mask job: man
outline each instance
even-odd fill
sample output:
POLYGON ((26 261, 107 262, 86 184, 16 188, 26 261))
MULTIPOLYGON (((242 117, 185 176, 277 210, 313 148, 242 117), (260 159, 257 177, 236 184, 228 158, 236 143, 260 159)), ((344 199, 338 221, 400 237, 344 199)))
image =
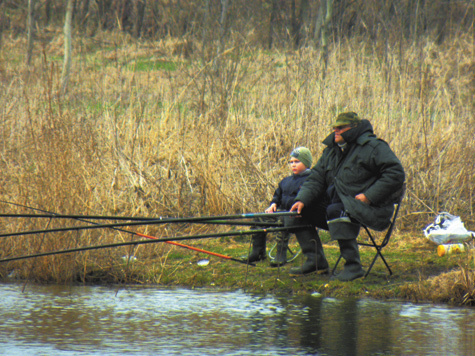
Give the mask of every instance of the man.
MULTIPOLYGON (((327 225, 332 239, 338 241, 341 255, 345 260, 344 270, 334 278, 344 281, 350 281, 363 276, 364 272, 361 265, 357 241, 361 223, 375 230, 383 230, 389 226, 396 198, 402 188, 405 178, 404 170, 400 162, 386 142, 378 138, 374 135, 371 123, 367 120, 362 119, 354 112, 340 113, 331 125, 334 132, 327 137, 323 142, 326 146, 319 160, 312 170, 312 174, 306 180, 295 199, 295 203, 290 210, 305 214, 326 213, 327 225), (305 212, 306 207, 314 206, 323 202, 326 209, 325 213, 316 209, 311 212, 305 212)), ((326 228, 320 224, 319 228, 326 228)))

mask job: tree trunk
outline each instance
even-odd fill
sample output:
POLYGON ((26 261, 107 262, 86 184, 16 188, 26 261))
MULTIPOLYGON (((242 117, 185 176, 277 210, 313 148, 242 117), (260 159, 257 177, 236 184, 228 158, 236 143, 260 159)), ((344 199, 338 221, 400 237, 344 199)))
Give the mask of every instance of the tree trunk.
POLYGON ((51 0, 45 0, 44 5, 45 12, 44 10, 45 18, 45 24, 48 25, 50 24, 51 16, 51 0))
POLYGON ((34 14, 35 0, 28 0, 28 7, 27 28, 27 47, 26 64, 29 65, 31 64, 32 55, 33 49, 34 33, 35 23, 34 18, 34 14))
POLYGON ((2 41, 3 25, 5 20, 4 16, 5 18, 3 7, 3 2, 4 1, 0 0, 0 52, 1 54, 2 45, 2 41))
POLYGON ((133 18, 132 20, 133 12, 133 5, 130 0, 121 0, 117 1, 118 4, 117 17, 120 28, 120 30, 125 32, 132 33, 133 27, 133 18))
POLYGON ((321 35, 322 55, 322 59, 324 64, 323 77, 325 77, 326 73, 327 66, 328 60, 328 51, 329 33, 328 28, 330 24, 332 18, 333 12, 333 0, 322 0, 326 2, 326 10, 323 23, 321 29, 321 35))
POLYGON ((272 0, 272 4, 271 11, 269 29, 268 48, 269 49, 271 49, 273 44, 274 28, 274 24, 276 19, 278 7, 278 0, 272 0))
POLYGON ((316 47, 320 44, 321 35, 321 31, 323 24, 324 19, 324 15, 326 12, 326 0, 319 0, 320 4, 315 24, 314 35, 314 39, 316 47))
POLYGON ((303 39, 305 42, 306 34, 305 32, 304 34, 305 25, 304 27, 305 21, 305 19, 309 10, 309 7, 308 0, 301 0, 300 8, 298 17, 297 22, 297 29, 296 27, 297 32, 296 43, 295 42, 296 47, 299 47, 303 39))
POLYGON ((77 15, 77 20, 76 20, 80 27, 84 26, 84 25, 86 22, 89 10, 89 0, 82 0, 77 7, 78 9, 79 15, 77 15))
POLYGON ((298 21, 296 13, 296 5, 295 0, 292 0, 291 3, 291 20, 290 18, 291 24, 291 41, 293 46, 295 47, 299 40, 298 37, 298 31, 299 33, 298 25, 298 21))
POLYGON ((69 79, 71 66, 72 36, 72 20, 74 0, 68 0, 67 3, 66 14, 64 28, 64 57, 62 74, 61 79, 61 93, 63 96, 66 92, 69 79))
POLYGON ((145 14, 146 0, 137 0, 135 4, 135 9, 134 30, 134 36, 138 39, 141 35, 142 29, 144 16, 145 14))
POLYGON ((205 64, 208 60, 208 55, 209 51, 207 51, 208 46, 209 48, 210 34, 209 36, 210 29, 210 25, 209 21, 210 17, 210 0, 206 0, 205 4, 204 13, 202 32, 202 59, 205 64))
POLYGON ((219 39, 217 49, 217 54, 216 59, 214 63, 214 67, 215 71, 219 67, 219 63, 220 59, 219 58, 222 53, 224 49, 225 41, 225 37, 227 30, 227 21, 228 9, 230 1, 231 0, 221 0, 222 8, 220 20, 220 24, 219 39))

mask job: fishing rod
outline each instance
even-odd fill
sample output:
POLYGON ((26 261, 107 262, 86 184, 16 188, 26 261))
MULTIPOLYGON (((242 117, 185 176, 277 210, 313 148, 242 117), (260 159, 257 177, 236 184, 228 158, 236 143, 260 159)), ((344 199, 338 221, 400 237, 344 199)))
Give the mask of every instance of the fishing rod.
MULTIPOLYGON (((183 218, 173 219, 164 219, 160 217, 159 219, 144 220, 120 223, 101 224, 82 226, 64 227, 45 230, 35 230, 11 233, 0 234, 0 237, 9 237, 44 233, 57 232, 75 231, 99 228, 112 228, 129 226, 150 225, 156 225, 171 222, 179 222, 199 221, 200 219, 204 221, 210 219, 210 217, 183 218)), ((227 217, 236 219, 239 217, 270 217, 268 213, 252 213, 248 214, 231 215, 227 217)), ((298 212, 280 212, 278 213, 272 213, 272 216, 297 216, 298 212)), ((265 226, 269 226, 271 224, 264 224, 265 226)), ((213 220, 217 217, 214 217, 210 220, 213 220)), ((62 215, 55 215, 58 217, 62 215)), ((49 216, 52 218, 55 216, 49 216)))
MULTIPOLYGON (((255 266, 255 264, 244 260, 238 259, 228 256, 210 251, 183 244, 173 241, 163 241, 166 243, 170 244, 195 251, 222 258, 230 260, 241 263, 249 264, 250 265, 255 266)), ((112 228, 114 230, 138 236, 156 240, 159 238, 145 234, 118 228, 112 228)), ((93 224, 97 224, 95 222, 85 221, 87 220, 79 219, 82 221, 93 224)))
MULTIPOLYGON (((177 221, 183 219, 191 219, 189 218, 173 218, 160 220, 161 223, 187 223, 210 224, 240 226, 282 226, 281 223, 266 222, 258 221, 240 221, 218 220, 201 220, 206 218, 197 217, 197 220, 189 221, 177 221)), ((0 217, 17 218, 41 218, 70 219, 89 222, 90 223, 94 222, 84 220, 82 219, 111 220, 130 220, 128 219, 120 219, 113 217, 109 217, 103 216, 99 217, 95 216, 79 215, 65 215, 53 213, 49 214, 0 214, 0 217)), ((133 221, 149 221, 153 218, 137 218, 133 221)), ((267 217, 273 217, 268 215, 267 217)))
MULTIPOLYGON (((94 224, 94 228, 108 227, 120 231, 151 239, 155 239, 157 238, 147 235, 133 232, 126 230, 120 229, 116 226, 110 226, 98 225, 97 223, 85 220, 86 218, 95 219, 116 219, 120 220, 125 219, 129 220, 133 218, 125 217, 95 216, 73 215, 60 214, 24 205, 13 203, 3 201, 3 202, 23 207, 29 209, 43 212, 45 214, 0 214, 1 217, 25 217, 32 218, 30 217, 55 218, 66 218, 75 219, 89 223, 94 224)), ((182 244, 171 241, 170 240, 168 243, 203 253, 227 259, 235 260, 235 261, 243 263, 249 263, 246 261, 238 260, 231 257, 182 244)), ((235 225, 250 225, 245 223, 227 221, 213 220, 209 220, 207 223, 235 225)), ((256 222, 254 221, 252 225, 255 226, 264 226, 268 227, 273 226, 282 226, 281 224, 273 223, 256 222)), ((44 230, 41 233, 51 232, 58 232, 58 229, 49 229, 48 231, 44 230)), ((21 233, 16 233, 0 237, 25 235, 21 233)), ((255 216, 259 214, 245 214, 246 217, 255 216)), ((40 233, 39 231, 31 231, 26 234, 40 233)), ((173 222, 177 222, 176 218, 166 220, 172 220, 173 222)), ((243 216, 242 214, 236 215, 233 217, 243 216)), ((63 228, 59 231, 68 231, 63 228)), ((196 218, 192 218, 190 219, 197 220, 196 218)), ((150 218, 143 218, 149 220, 150 218)), ((193 222, 200 222, 199 220, 193 222)), ((141 218, 135 218, 136 219, 143 219, 141 218)), ((190 220, 188 217, 186 220, 190 220)), ((165 220, 160 220, 164 222, 165 220)))
MULTIPOLYGON (((146 244, 164 242, 171 242, 185 240, 190 240, 206 238, 210 238, 234 236, 240 236, 263 232, 268 233, 288 230, 288 228, 283 227, 281 228, 258 229, 252 230, 238 231, 223 233, 204 234, 189 236, 184 236, 164 238, 158 238, 117 243, 100 245, 91 246, 62 250, 20 256, 0 259, 0 263, 46 256, 64 254, 89 250, 112 248, 116 247, 146 244)), ((246 260, 233 259, 232 257, 221 255, 220 257, 236 261, 241 263, 248 264, 246 260)), ((299 229, 308 228, 310 225, 300 226, 293 227, 293 229, 299 229)))
MULTIPOLYGON (((162 222, 159 220, 148 220, 146 221, 138 221, 126 223, 104 224, 88 225, 67 227, 53 228, 52 229, 36 230, 0 234, 0 238, 4 237, 8 237, 28 235, 57 232, 75 231, 84 230, 103 228, 115 228, 127 226, 151 225, 155 224, 159 224, 162 222)), ((268 226, 271 224, 262 224, 268 226)), ((277 224, 276 226, 282 226, 277 224)))
MULTIPOLYGON (((245 264, 248 264, 252 266, 255 266, 255 264, 246 260, 238 259, 229 256, 198 248, 192 246, 186 245, 173 241, 165 241, 163 242, 192 250, 214 256, 226 259, 245 264)), ((132 234, 150 239, 157 240, 159 240, 159 238, 140 233, 133 232, 125 230, 120 230, 128 233, 132 233, 132 234)))
MULTIPOLYGON (((119 226, 124 226, 137 225, 137 223, 117 224, 98 224, 84 219, 94 219, 139 220, 139 225, 144 221, 151 223, 158 222, 162 223, 171 222, 201 222, 204 218, 207 223, 236 225, 243 225, 264 226, 268 227, 273 226, 283 226, 277 223, 253 222, 252 224, 246 223, 215 220, 206 220, 209 219, 215 219, 223 217, 230 218, 256 218, 260 216, 269 217, 268 213, 253 213, 207 217, 189 218, 170 218, 164 219, 160 216, 160 220, 149 218, 126 217, 116 216, 102 216, 68 215, 55 213, 19 204, 6 202, 12 204, 26 208, 43 212, 45 214, 0 214, 0 217, 16 217, 66 218, 75 219, 89 223, 94 224, 94 226, 87 226, 51 229, 45 230, 34 230, 26 232, 21 232, 6 234, 1 234, 0 237, 7 237, 54 232, 61 232, 75 230, 77 231, 85 229, 98 228, 111 228, 120 231, 151 239, 156 239, 155 237, 126 230, 120 229, 119 226)), ((246 261, 234 259, 231 257, 182 244, 170 241, 169 243, 185 248, 212 255, 223 258, 235 260, 242 263, 249 263, 246 261)), ((298 215, 295 213, 289 213, 276 213, 276 215, 298 215)), ((255 228, 251 233, 256 233, 255 228)))
MULTIPOLYGON (((0 217, 13 217, 36 218, 62 218, 79 219, 102 220, 123 220, 140 222, 153 221, 154 224, 169 223, 181 223, 208 221, 223 221, 224 219, 233 220, 240 219, 263 218, 287 216, 297 216, 298 212, 276 212, 271 214, 267 213, 248 213, 229 215, 208 216, 194 217, 166 218, 168 217, 135 217, 113 216, 88 215, 66 214, 56 214, 52 213, 40 214, 9 214, 1 213, 0 217)), ((30 208, 33 209, 38 210, 40 209, 30 208)), ((22 206, 28 208, 30 207, 22 206)))
MULTIPOLYGON (((238 260, 231 257, 220 254, 202 249, 182 244, 177 242, 171 241, 164 241, 167 243, 199 252, 227 259, 230 259, 239 262, 243 262, 242 260, 238 260)), ((48 214, 42 214, 42 217, 57 218, 63 218, 64 215, 57 213, 47 211, 27 206, 22 206, 29 209, 41 211, 48 214)), ((123 232, 151 239, 156 239, 158 238, 148 235, 134 232, 114 227, 111 227, 112 229, 123 232)), ((87 223, 98 225, 96 222, 89 221, 82 218, 73 218, 87 223)), ((256 264, 248 263, 254 266, 256 264)), ((244 262, 247 263, 249 262, 244 262)))

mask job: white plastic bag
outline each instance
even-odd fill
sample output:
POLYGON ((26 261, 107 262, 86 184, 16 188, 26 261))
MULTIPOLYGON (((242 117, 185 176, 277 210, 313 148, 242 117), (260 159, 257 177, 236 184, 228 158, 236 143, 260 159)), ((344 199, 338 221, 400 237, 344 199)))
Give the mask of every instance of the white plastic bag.
POLYGON ((423 231, 426 238, 438 245, 456 243, 466 242, 472 239, 473 232, 467 230, 460 218, 460 217, 452 215, 446 212, 440 212, 433 223, 428 225, 423 231))

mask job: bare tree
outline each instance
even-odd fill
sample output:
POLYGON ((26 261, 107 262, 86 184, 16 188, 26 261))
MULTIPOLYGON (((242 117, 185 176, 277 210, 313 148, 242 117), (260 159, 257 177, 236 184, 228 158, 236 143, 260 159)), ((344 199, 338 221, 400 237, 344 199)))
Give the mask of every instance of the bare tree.
POLYGON ((324 65, 324 70, 323 75, 325 76, 327 66, 328 58, 329 27, 332 19, 333 13, 333 0, 320 0, 320 7, 317 18, 316 23, 315 30, 314 34, 316 43, 320 43, 322 50, 322 58, 324 65))
POLYGON ((204 6, 204 10, 202 32, 202 57, 204 64, 207 60, 208 61, 206 48, 209 46, 210 26, 209 24, 211 15, 210 14, 210 0, 206 0, 204 6))
POLYGON ((301 0, 301 2, 298 19, 298 42, 296 42, 297 47, 301 44, 302 40, 302 39, 306 39, 307 34, 306 31, 305 20, 308 20, 309 8, 309 1, 307 0, 301 0))
POLYGON ((5 19, 4 17, 3 2, 4 1, 0 0, 0 52, 2 48, 2 36, 5 19))
POLYGON ((278 10, 278 0, 271 0, 272 3, 271 10, 270 18, 269 29, 268 48, 271 49, 273 44, 274 32, 274 28, 278 10))
POLYGON ((134 35, 137 39, 138 38, 142 35, 141 34, 143 23, 144 16, 145 14, 146 0, 139 0, 135 2, 135 8, 134 29, 134 35))
POLYGON ((64 56, 62 73, 61 80, 61 93, 63 96, 66 92, 69 79, 71 66, 72 36, 72 17, 74 2, 74 0, 68 0, 67 4, 64 28, 64 38, 65 36, 64 45, 64 56))
POLYGON ((224 49, 225 37, 227 30, 227 25, 228 11, 230 0, 221 0, 222 7, 221 9, 220 24, 219 39, 217 49, 217 54, 216 59, 214 62, 214 67, 215 69, 219 67, 219 58, 222 53, 224 49))
POLYGON ((320 44, 321 29, 322 29, 325 13, 326 15, 326 0, 319 0, 319 8, 316 20, 314 31, 314 35, 315 45, 320 44))
POLYGON ((333 0, 319 0, 320 4, 316 20, 314 33, 315 43, 322 45, 323 39, 322 41, 322 36, 326 36, 328 32, 328 26, 331 19, 332 14, 333 0), (330 6, 330 14, 328 10, 330 6))
POLYGON ((34 15, 35 0, 28 0, 28 6, 27 27, 27 47, 26 64, 28 65, 32 64, 31 63, 33 48, 34 34, 35 23, 34 18, 35 13, 34 15))
POLYGON ((293 45, 297 49, 299 46, 302 38, 302 34, 301 32, 305 14, 308 12, 309 5, 308 4, 308 0, 300 0, 300 7, 297 13, 297 8, 295 0, 291 0, 291 33, 293 45))
POLYGON ((76 4, 77 11, 76 18, 81 27, 83 25, 86 23, 89 12, 90 0, 79 0, 76 4))
POLYGON ((47 25, 50 23, 51 17, 52 6, 51 5, 52 0, 45 0, 44 3, 44 8, 45 24, 47 25))

